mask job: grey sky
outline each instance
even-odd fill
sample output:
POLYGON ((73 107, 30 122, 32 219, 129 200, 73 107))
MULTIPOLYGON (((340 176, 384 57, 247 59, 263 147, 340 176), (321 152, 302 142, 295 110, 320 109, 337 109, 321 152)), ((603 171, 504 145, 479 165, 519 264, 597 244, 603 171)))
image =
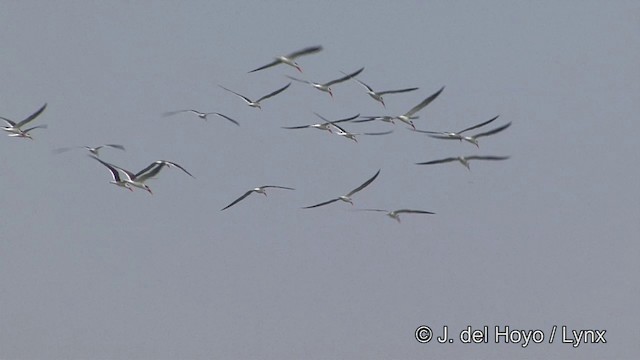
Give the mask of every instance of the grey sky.
POLYGON ((151 1, 90 2, 4 1, 0 3, 0 116, 21 119, 47 102, 49 108, 34 122, 50 128, 33 130, 34 141, 0 137, 0 160, 0 359, 116 358, 267 358, 271 359, 384 358, 634 358, 640 351, 638 326, 640 202, 638 145, 640 90, 640 6, 637 1, 438 1, 269 2, 151 1), (332 119, 354 115, 399 115, 441 87, 447 86, 439 98, 419 113, 418 129, 457 130, 500 115, 494 126, 514 122, 507 131, 480 140, 480 150, 467 143, 436 140, 387 123, 343 124, 351 132, 395 130, 392 135, 360 138, 358 143, 312 129, 280 129, 317 121, 312 110, 332 119), (584 344, 577 348, 559 342, 528 345, 490 344, 418 344, 414 330, 424 323, 438 332, 447 324, 453 338, 468 325, 543 330, 547 337, 553 324, 576 329, 606 329, 607 344, 584 344), (53 156, 55 147, 122 143, 128 151, 105 149, 101 158, 135 171, 158 159, 175 160, 195 175, 195 180, 174 169, 166 169, 151 184, 154 196, 140 190, 131 193, 109 184, 108 171, 79 150, 53 156), (323 83, 364 66, 360 79, 379 90, 418 86, 419 91, 385 96, 386 109, 369 98, 354 81, 334 86, 334 98, 297 82, 255 110, 217 86, 222 85, 249 96, 259 96, 288 83, 287 74, 323 83), (279 55, 319 43, 324 51, 298 59, 305 72, 282 65, 247 75, 279 55), (419 167, 413 163, 468 154, 512 156, 507 162, 471 162, 471 172, 456 163, 419 167), (299 209, 344 194, 379 170, 379 179, 354 197, 355 207, 340 202, 316 209, 299 209), (379 213, 353 212, 352 208, 411 208, 434 211, 437 215, 403 215, 401 225, 379 213), (240 128, 217 116, 205 122, 187 113, 163 118, 161 113, 184 108, 220 112, 240 121, 240 128), (224 212, 218 211, 250 188, 270 184, 294 187, 296 191, 270 191, 268 197, 254 194, 224 212))

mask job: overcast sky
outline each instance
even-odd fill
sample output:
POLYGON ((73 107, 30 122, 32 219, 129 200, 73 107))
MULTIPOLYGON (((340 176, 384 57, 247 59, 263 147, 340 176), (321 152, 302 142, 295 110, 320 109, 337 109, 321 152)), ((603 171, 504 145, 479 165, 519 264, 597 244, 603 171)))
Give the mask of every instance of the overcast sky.
POLYGON ((298 359, 553 358, 564 359, 635 358, 640 351, 639 310, 640 157, 637 136, 640 131, 640 6, 637 1, 504 1, 350 1, 341 3, 277 1, 0 1, 0 116, 20 121, 47 102, 49 107, 32 124, 50 126, 32 131, 34 141, 0 136, 0 359, 298 359), (442 95, 417 114, 416 128, 439 131, 459 130, 500 115, 487 129, 513 122, 505 132, 480 139, 479 149, 468 143, 439 140, 407 130, 407 125, 376 122, 343 125, 352 132, 395 131, 388 136, 360 136, 357 143, 316 129, 286 130, 280 127, 316 123, 315 111, 332 120, 353 115, 400 115, 443 86, 442 95), (78 149, 54 156, 57 147, 121 143, 127 150, 103 149, 100 158, 136 172, 159 158, 178 162, 196 177, 166 168, 150 183, 153 195, 139 189, 132 192, 111 185, 108 170, 78 149), (374 101, 353 80, 333 86, 333 97, 298 82, 253 110, 219 84, 255 99, 290 82, 285 74, 322 83, 364 66, 359 78, 377 90, 419 87, 418 91, 385 96, 386 108, 374 101), (606 344, 563 345, 560 333, 548 344, 553 325, 571 330, 605 329, 606 344), (495 343, 494 326, 543 331, 545 342, 530 345, 495 343), (325 50, 298 59, 304 73, 285 65, 247 74, 279 55, 318 44, 325 50), (512 156, 508 161, 474 161, 469 171, 458 163, 418 166, 413 163, 460 155, 512 156), (354 198, 354 206, 341 202, 313 209, 300 209, 347 193, 380 170, 380 176, 354 198), (431 326, 438 337, 447 325, 453 344, 419 343, 413 333, 421 324, 431 326), (186 113, 164 118, 163 112, 190 108, 219 112, 238 120, 239 127, 217 116, 205 121, 186 113), (461 344, 458 334, 467 327, 489 327, 488 344, 461 344), (364 208, 428 210, 436 215, 403 214, 400 224, 381 213, 351 211, 364 208), (283 185, 297 190, 268 189, 268 196, 253 194, 226 211, 219 210, 254 186, 283 185))

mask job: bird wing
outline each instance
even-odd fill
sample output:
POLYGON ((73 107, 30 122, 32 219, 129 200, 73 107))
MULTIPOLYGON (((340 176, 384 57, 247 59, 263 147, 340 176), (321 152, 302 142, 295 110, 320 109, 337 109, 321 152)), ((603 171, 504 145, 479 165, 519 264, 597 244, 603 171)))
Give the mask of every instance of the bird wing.
POLYGON ((311 54, 321 51, 323 49, 322 46, 311 46, 313 47, 308 47, 294 52, 288 55, 285 56, 290 59, 294 59, 300 56, 311 54))
POLYGON ((247 73, 252 73, 258 71, 274 66, 280 64, 282 61, 278 59, 275 60, 267 64, 250 71, 247 73))
POLYGON ((475 138, 492 135, 502 131, 509 127, 511 124, 511 122, 508 123, 502 126, 483 133, 478 134, 474 135, 475 138))
POLYGON ((346 118, 333 121, 330 121, 321 115, 315 112, 313 112, 315 115, 327 123, 331 123, 332 124, 350 121, 355 119, 361 115, 359 114, 346 118))
POLYGON ((459 130, 458 134, 481 127, 490 123, 497 119, 500 116, 498 115, 491 119, 482 123, 478 124, 460 131, 459 130))
POLYGON ((433 138, 447 140, 460 140, 464 137, 462 135, 454 134, 434 134, 436 135, 429 134, 428 136, 432 137, 433 138))
POLYGON ((410 213, 427 214, 436 214, 433 212, 425 211, 421 210, 403 209, 399 209, 399 210, 392 211, 397 214, 402 213, 410 213))
POLYGON ((409 117, 410 117, 417 112, 426 106, 436 98, 437 98, 444 89, 444 85, 442 88, 435 93, 425 99, 420 103, 403 115, 409 117))
POLYGON ((307 209, 314 208, 322 206, 335 202, 339 200, 339 198, 334 198, 336 199, 333 199, 317 204, 311 206, 303 207, 303 209, 307 209))
POLYGON ((384 135, 389 134, 393 132, 393 130, 389 130, 390 131, 379 132, 375 132, 363 133, 360 135, 384 135))
POLYGON ((350 74, 348 74, 342 77, 323 84, 325 86, 331 86, 331 85, 345 81, 351 78, 356 76, 361 73, 364 69, 364 67, 363 67, 358 70, 350 74))
MULTIPOLYGON (((375 92, 370 86, 365 83, 354 77, 350 77, 362 86, 368 91, 372 93, 376 93, 375 92)), ((347 75, 349 75, 345 73, 341 71, 343 74, 347 75)))
POLYGON ((241 98, 248 103, 251 103, 252 101, 252 100, 243 95, 236 92, 220 85, 218 86, 225 90, 232 93, 241 98))
POLYGON ((345 195, 349 197, 363 189, 376 179, 380 172, 380 170, 378 170, 374 176, 369 179, 361 185, 347 194, 348 195, 345 195))
POLYGON ((326 122, 327 123, 331 122, 326 118, 319 114, 315 112, 313 112, 313 114, 320 118, 322 120, 326 122))
POLYGON ((68 151, 74 148, 75 147, 60 147, 62 148, 57 148, 52 150, 52 153, 56 154, 60 154, 68 151))
POLYGON ((355 119, 359 117, 360 115, 359 113, 354 116, 333 121, 330 122, 332 123, 336 123, 347 122, 355 119))
POLYGON ((153 176, 157 175, 157 173, 161 170, 155 168, 159 167, 160 168, 164 166, 164 164, 160 161, 155 161, 151 163, 151 164, 134 174, 133 173, 133 178, 136 179, 140 178, 142 182, 143 181, 153 176), (153 168, 153 174, 151 175, 147 175, 144 173, 150 172, 153 168))
POLYGON ((112 177, 115 181, 120 182, 121 180, 118 169, 114 166, 94 156, 90 155, 88 156, 98 161, 106 167, 108 168, 112 175, 112 177))
POLYGON ((193 178, 195 178, 194 176, 183 167, 177 163, 165 160, 161 160, 157 162, 159 162, 170 167, 176 167, 178 168, 193 178))
POLYGON ((115 144, 106 144, 102 146, 105 146, 126 151, 123 145, 115 144))
POLYGON ((242 200, 248 196, 253 192, 253 190, 249 190, 241 196, 225 207, 220 210, 222 211, 234 205, 242 200))
POLYGON ((376 93, 379 95, 392 94, 397 93, 401 93, 413 91, 420 89, 417 87, 412 87, 414 88, 409 88, 394 90, 389 90, 383 91, 376 93))
POLYGON ((465 158, 468 160, 505 160, 511 158, 508 156, 483 156, 473 155, 475 156, 469 156, 465 158))
POLYGON ((33 120, 37 117, 44 111, 47 106, 47 103, 45 103, 42 107, 25 119, 21 121, 16 124, 16 127, 20 127, 33 120))
POLYGON ((0 117, 0 119, 4 120, 7 124, 8 125, 12 127, 15 127, 16 125, 17 124, 13 121, 9 119, 2 117, 0 117))
POLYGON ((427 162, 415 163, 418 165, 427 165, 443 163, 454 161, 456 161, 459 159, 455 157, 449 157, 442 159, 429 161, 427 162))
POLYGON ((166 112, 165 112, 161 115, 164 117, 172 116, 175 115, 179 113, 188 112, 192 111, 193 110, 188 110, 184 109, 186 110, 181 110, 166 112))
POLYGON ((306 80, 301 79, 293 77, 294 76, 284 75, 288 78, 295 81, 308 84, 311 84, 311 82, 306 80))
POLYGON ((286 187, 282 186, 270 185, 261 186, 261 188, 265 189, 268 188, 276 188, 280 189, 295 190, 294 188, 286 187))
POLYGON ((310 127, 310 125, 304 125, 300 126, 287 127, 283 127, 281 128, 288 129, 301 129, 310 127))
POLYGON ((416 132, 430 134, 439 135, 443 135, 446 133, 442 132, 430 131, 426 130, 422 130, 414 129, 410 128, 409 130, 416 132))
POLYGON ((256 101, 257 103, 261 102, 261 101, 274 96, 282 92, 288 88, 291 84, 291 82, 288 83, 288 84, 281 88, 266 95, 262 97, 256 101))
POLYGON ((341 127, 334 122, 329 122, 331 121, 327 122, 330 123, 330 124, 338 129, 344 133, 348 133, 345 129, 341 127))
POLYGON ((224 118, 233 123, 237 125, 238 126, 240 126, 240 124, 235 120, 223 114, 215 112, 209 114, 214 114, 224 118))
POLYGON ((352 122, 357 123, 368 122, 376 120, 380 120, 384 118, 384 116, 364 116, 363 118, 358 120, 355 120, 352 122))
POLYGON ((23 130, 24 133, 27 133, 35 129, 40 128, 46 128, 49 126, 45 124, 44 125, 40 125, 36 126, 23 130))

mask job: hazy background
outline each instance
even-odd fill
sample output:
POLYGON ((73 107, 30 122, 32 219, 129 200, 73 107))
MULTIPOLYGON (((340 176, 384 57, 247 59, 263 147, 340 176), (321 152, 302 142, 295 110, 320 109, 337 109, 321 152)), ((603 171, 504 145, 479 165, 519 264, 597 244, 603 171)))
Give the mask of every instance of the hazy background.
POLYGON ((48 124, 50 128, 33 130, 34 141, 0 137, 0 359, 143 359, 266 358, 270 359, 387 358, 635 358, 640 351, 638 325, 640 233, 640 152, 638 148, 640 89, 640 4, 636 1, 351 1, 338 3, 278 1, 0 1, 0 116, 21 120, 47 102, 48 108, 32 125, 48 124), (285 130, 279 127, 316 123, 312 110, 332 119, 354 115, 401 115, 442 86, 447 86, 441 96, 418 114, 417 128, 443 131, 458 130, 500 115, 488 129, 512 121, 513 125, 503 133, 480 139, 480 150, 467 143, 436 140, 383 122, 343 125, 353 132, 396 130, 391 136, 361 137, 357 143, 313 129, 285 130), (492 331, 489 344, 420 344, 414 338, 415 328, 425 323, 438 331, 447 324, 453 338, 468 325, 543 330, 548 337, 553 324, 571 329, 606 329, 607 344, 562 345, 559 333, 554 344, 495 344, 492 331), (167 168, 151 184, 155 195, 138 190, 132 193, 109 184, 109 172, 79 149, 53 156, 53 148, 96 144, 122 143, 128 151, 104 149, 101 158, 135 171, 160 158, 179 162, 197 178, 167 168), (251 97, 259 97, 287 83, 286 74, 324 83, 365 65, 359 78, 378 90, 419 86, 418 92, 386 96, 387 109, 370 99, 354 81, 334 86, 335 98, 298 83, 263 104, 262 112, 216 86, 220 84, 251 97), (325 46, 321 53, 299 58, 304 74, 283 65, 247 75, 274 57, 316 44, 325 46), (469 154, 512 156, 504 162, 471 162, 471 172, 457 163, 416 167, 415 162, 469 154), (379 170, 379 179, 354 197, 355 207, 341 202, 310 210, 299 209, 344 194, 379 170), (401 225, 381 214, 349 211, 363 207, 428 209, 438 215, 404 215, 401 225), (165 118, 161 113, 184 108, 221 112, 240 121, 240 128, 216 116, 205 122, 188 114, 165 118), (271 190, 268 197, 253 195, 223 213, 219 210, 250 188, 270 184, 295 187, 297 191, 271 190))

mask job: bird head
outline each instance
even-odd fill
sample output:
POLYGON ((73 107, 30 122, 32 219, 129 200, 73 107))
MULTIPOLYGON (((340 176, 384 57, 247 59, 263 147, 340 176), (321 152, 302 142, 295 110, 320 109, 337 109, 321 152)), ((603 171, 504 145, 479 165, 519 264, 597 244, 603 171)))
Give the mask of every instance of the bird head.
POLYGON ((144 184, 143 183, 143 188, 152 195, 153 195, 153 193, 151 189, 148 185, 144 184))

